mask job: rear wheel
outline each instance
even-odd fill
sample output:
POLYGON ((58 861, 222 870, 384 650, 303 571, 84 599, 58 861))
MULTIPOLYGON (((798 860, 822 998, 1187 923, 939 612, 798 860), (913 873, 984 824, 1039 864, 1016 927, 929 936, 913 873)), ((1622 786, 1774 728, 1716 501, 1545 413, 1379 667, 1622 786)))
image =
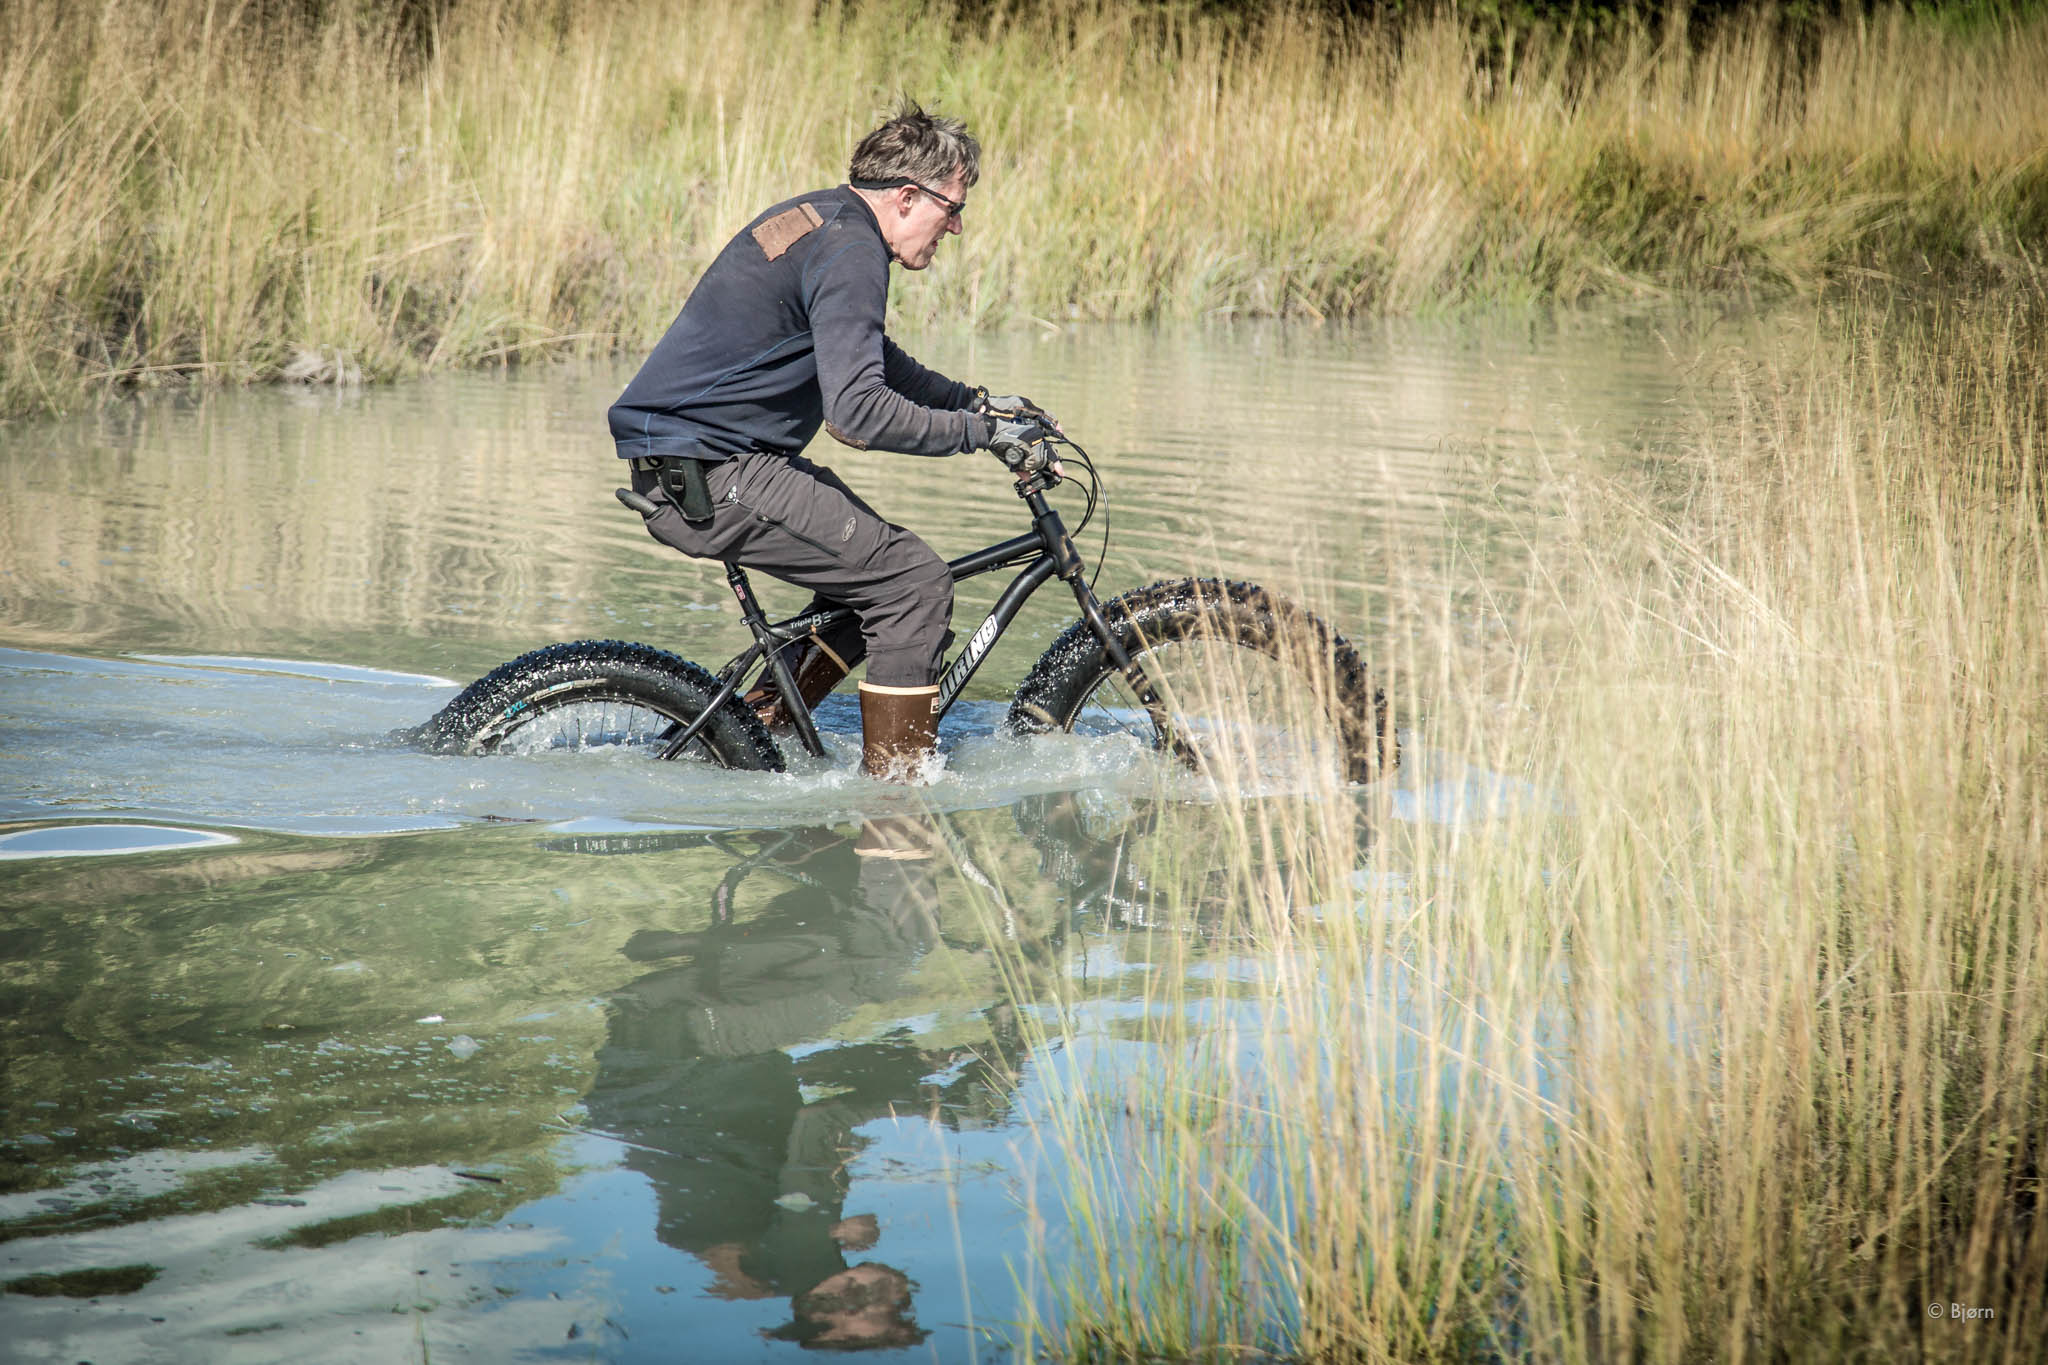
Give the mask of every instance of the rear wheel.
MULTIPOLYGON (((503 665, 471 685, 417 731, 417 739, 437 752, 529 754, 557 750, 624 748, 659 756, 672 738, 704 712, 721 687, 714 676, 693 662, 648 646, 617 641, 585 641, 545 647, 503 665)), ((781 754, 751 709, 728 697, 685 752, 725 768, 778 771, 785 767, 781 754)))
POLYGON ((1241 787, 1302 782, 1320 774, 1351 782, 1371 781, 1393 766, 1397 756, 1383 695, 1373 686, 1355 650, 1319 618, 1251 584, 1191 579, 1154 584, 1104 604, 1105 621, 1144 676, 1139 686, 1126 679, 1084 621, 1073 625, 1047 649, 1021 687, 1010 711, 1009 728, 1022 734, 1057 729, 1086 734, 1124 734, 1149 747, 1174 753, 1194 769, 1241 787))

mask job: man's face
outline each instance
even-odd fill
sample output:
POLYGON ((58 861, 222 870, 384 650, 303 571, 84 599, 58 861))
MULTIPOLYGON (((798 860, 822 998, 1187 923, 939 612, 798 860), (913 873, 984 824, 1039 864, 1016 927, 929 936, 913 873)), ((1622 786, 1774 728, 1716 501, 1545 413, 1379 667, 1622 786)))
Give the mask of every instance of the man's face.
POLYGON ((905 186, 893 191, 887 205, 889 211, 880 215, 886 239, 899 262, 908 269, 921 270, 929 265, 941 241, 948 235, 962 232, 961 216, 950 206, 965 203, 964 172, 957 172, 944 183, 927 186, 905 186))

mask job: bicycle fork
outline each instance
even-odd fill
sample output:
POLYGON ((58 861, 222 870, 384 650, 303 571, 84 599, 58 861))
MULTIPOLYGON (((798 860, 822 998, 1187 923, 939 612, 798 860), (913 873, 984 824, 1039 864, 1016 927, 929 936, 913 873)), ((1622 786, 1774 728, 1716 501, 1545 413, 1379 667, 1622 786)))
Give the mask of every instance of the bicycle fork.
POLYGON ((1057 513, 1045 500, 1042 492, 1027 486, 1025 497, 1058 574, 1072 589, 1084 620, 1103 645, 1106 655, 1124 676, 1148 711, 1156 711, 1161 704, 1144 673, 1123 647, 1103 615, 1099 601, 1084 576, 1084 566, 1080 556, 1057 513))
POLYGON ((1083 561, 1055 510, 1046 502, 1036 479, 1019 489, 1031 510, 1054 571, 1071 586, 1085 623, 1101 643, 1108 661, 1118 670, 1170 749, 1184 761, 1196 766, 1199 757, 1140 664, 1125 649, 1104 616, 1100 604, 1084 575, 1083 561))

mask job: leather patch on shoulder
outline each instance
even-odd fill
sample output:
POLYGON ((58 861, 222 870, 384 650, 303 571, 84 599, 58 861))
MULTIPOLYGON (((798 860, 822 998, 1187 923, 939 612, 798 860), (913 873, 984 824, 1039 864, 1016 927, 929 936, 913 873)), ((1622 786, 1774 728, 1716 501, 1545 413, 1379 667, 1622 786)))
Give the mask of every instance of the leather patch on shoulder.
POLYGON ((767 260, 774 261, 784 254, 797 242, 821 225, 823 221, 817 210, 808 203, 800 203, 795 207, 768 219, 753 228, 751 234, 763 251, 767 260))
POLYGON ((869 449, 869 444, 847 433, 828 420, 825 424, 828 434, 841 443, 856 449, 865 450, 869 449))

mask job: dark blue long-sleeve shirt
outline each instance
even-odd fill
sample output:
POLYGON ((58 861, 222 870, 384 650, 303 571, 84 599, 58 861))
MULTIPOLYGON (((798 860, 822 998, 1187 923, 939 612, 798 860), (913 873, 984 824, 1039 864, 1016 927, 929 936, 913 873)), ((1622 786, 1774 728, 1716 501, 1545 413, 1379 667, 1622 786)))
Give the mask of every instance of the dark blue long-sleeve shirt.
POLYGON ((933 457, 985 446, 991 430, 987 419, 965 410, 974 396, 968 387, 920 365, 883 334, 891 257, 872 210, 851 188, 844 186, 798 196, 766 210, 729 242, 698 282, 678 316, 608 414, 619 457, 682 456, 717 459, 755 449, 798 454, 822 425, 845 444, 933 457))

